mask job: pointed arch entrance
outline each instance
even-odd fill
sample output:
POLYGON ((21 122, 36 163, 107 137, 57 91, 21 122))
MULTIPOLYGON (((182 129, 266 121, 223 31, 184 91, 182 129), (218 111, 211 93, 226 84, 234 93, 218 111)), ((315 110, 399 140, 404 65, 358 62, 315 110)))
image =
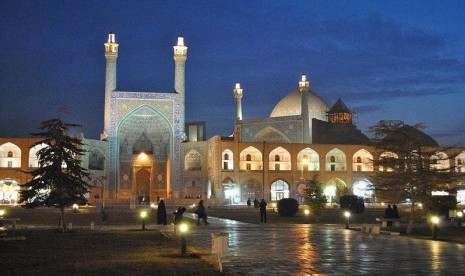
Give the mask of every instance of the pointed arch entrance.
POLYGON ((169 170, 172 162, 172 147, 173 141, 172 128, 166 117, 155 109, 147 105, 143 105, 136 108, 123 119, 118 127, 117 136, 118 165, 117 190, 117 196, 121 198, 131 198, 131 199, 143 197, 158 198, 164 198, 168 197, 168 187, 171 177, 169 170))
POLYGON ((333 178, 324 184, 323 188, 323 192, 326 197, 328 203, 338 203, 339 201, 340 196, 347 194, 348 192, 347 184, 342 180, 339 178, 333 178))

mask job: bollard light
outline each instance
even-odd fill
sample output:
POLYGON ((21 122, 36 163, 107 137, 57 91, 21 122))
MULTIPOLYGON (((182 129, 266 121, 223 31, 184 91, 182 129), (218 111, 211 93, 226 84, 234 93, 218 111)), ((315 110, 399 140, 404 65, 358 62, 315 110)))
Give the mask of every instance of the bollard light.
POLYGON ((423 206, 423 204, 422 203, 418 203, 418 207, 421 209, 423 206))
POLYGON ((463 213, 462 211, 458 211, 457 214, 458 222, 458 226, 460 229, 462 222, 463 213))
POLYGON ((6 211, 4 209, 0 209, 0 217, 3 217, 5 215, 6 211))
POLYGON ((306 223, 308 224, 309 223, 309 219, 310 211, 309 209, 305 209, 304 212, 304 213, 306 217, 306 223))
POLYGON ((186 235, 188 231, 188 225, 185 223, 181 223, 179 226, 180 237, 181 241, 181 247, 180 249, 182 257, 187 255, 187 244, 186 235))
POLYGON ((140 216, 142 221, 142 230, 146 230, 145 223, 145 222, 147 215, 147 211, 144 210, 140 212, 140 216))
POLYGON ((75 204, 72 205, 72 210, 75 212, 77 212, 79 208, 79 205, 75 203, 75 204))
POLYGON ((435 239, 437 238, 437 233, 438 227, 440 220, 438 216, 433 216, 432 218, 431 216, 432 230, 432 238, 435 239))
POLYGON ((346 217, 346 229, 349 229, 349 222, 351 214, 349 211, 345 211, 344 213, 344 217, 346 217))

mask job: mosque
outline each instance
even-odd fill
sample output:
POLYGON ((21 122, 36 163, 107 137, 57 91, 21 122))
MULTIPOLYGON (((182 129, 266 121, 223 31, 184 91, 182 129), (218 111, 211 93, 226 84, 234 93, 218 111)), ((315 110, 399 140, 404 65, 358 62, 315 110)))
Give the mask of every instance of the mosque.
MULTIPOLYGON (((306 76, 302 75, 294 90, 284 96, 272 110, 268 118, 242 119, 242 99, 244 91, 239 83, 233 84, 231 104, 235 109, 235 123, 232 127, 233 135, 226 137, 217 135, 206 140, 206 122, 185 122, 185 72, 188 48, 180 36, 173 47, 174 69, 174 91, 143 92, 117 90, 117 63, 119 48, 115 34, 110 33, 104 47, 106 63, 104 115, 104 128, 99 141, 82 137, 87 153, 82 157, 83 165, 91 174, 90 181, 94 186, 87 197, 92 204, 127 204, 131 206, 161 199, 174 202, 181 202, 194 198, 208 199, 209 204, 243 204, 250 198, 263 198, 270 202, 290 197, 302 200, 305 181, 318 174, 329 204, 337 202, 341 195, 354 194, 364 197, 366 202, 376 202, 376 196, 371 189, 370 173, 381 168, 375 168, 372 162, 384 154, 369 146, 369 139, 353 123, 354 114, 344 103, 342 99, 330 106, 310 88, 310 83, 306 76)), ((0 203, 9 204, 16 203, 21 184, 27 182, 30 176, 22 172, 38 166, 35 154, 42 146, 31 147, 39 138, 0 138, 0 203)), ((454 167, 457 172, 465 173, 465 148, 455 148, 437 152, 442 156, 455 156, 435 166, 454 167)), ((424 146, 440 148, 434 139, 419 130, 417 135, 423 138, 424 146)), ((458 201, 465 203, 465 190, 459 190, 457 194, 458 201)))

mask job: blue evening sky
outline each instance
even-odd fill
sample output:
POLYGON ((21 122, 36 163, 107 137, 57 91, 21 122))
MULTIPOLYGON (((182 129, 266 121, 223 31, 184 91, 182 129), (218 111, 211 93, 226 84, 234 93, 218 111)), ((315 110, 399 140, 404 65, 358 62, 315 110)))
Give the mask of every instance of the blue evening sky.
POLYGON ((109 32, 115 32, 120 48, 118 62, 118 90, 166 92, 174 91, 173 46, 178 35, 183 35, 189 48, 186 69, 186 121, 207 121, 207 136, 232 134, 234 121, 234 101, 232 92, 235 82, 240 82, 244 90, 243 113, 245 119, 267 117, 276 103, 296 87, 303 72, 312 81, 311 88, 331 106, 339 97, 355 112, 357 125, 365 134, 368 127, 383 119, 402 120, 409 124, 424 123, 426 132, 443 145, 465 145, 465 1, 233 1, 46 1, 2 0, 0 4, 0 89, 2 97, 0 112, 0 137, 24 137, 35 131, 41 121, 58 117, 61 105, 67 109, 60 115, 63 121, 82 124, 85 137, 97 139, 103 128, 105 65, 103 46, 109 32))

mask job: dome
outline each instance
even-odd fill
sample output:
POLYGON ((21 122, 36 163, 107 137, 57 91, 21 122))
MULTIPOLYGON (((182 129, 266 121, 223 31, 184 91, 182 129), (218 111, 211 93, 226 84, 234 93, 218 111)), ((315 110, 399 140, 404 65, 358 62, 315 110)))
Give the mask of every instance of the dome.
POLYGON ((422 131, 412 126, 408 125, 403 125, 399 130, 399 132, 394 135, 389 135, 384 138, 383 141, 396 140, 397 140, 398 143, 402 143, 404 141, 415 141, 421 146, 437 147, 440 145, 433 138, 422 131))
MULTIPOLYGON (((271 112, 270 117, 277 117, 290 116, 301 115, 301 92, 297 89, 286 96, 280 100, 271 112)), ((309 90, 308 99, 308 103, 309 115, 310 123, 313 118, 321 120, 326 121, 326 113, 329 108, 322 98, 321 98, 313 92, 309 90)))

